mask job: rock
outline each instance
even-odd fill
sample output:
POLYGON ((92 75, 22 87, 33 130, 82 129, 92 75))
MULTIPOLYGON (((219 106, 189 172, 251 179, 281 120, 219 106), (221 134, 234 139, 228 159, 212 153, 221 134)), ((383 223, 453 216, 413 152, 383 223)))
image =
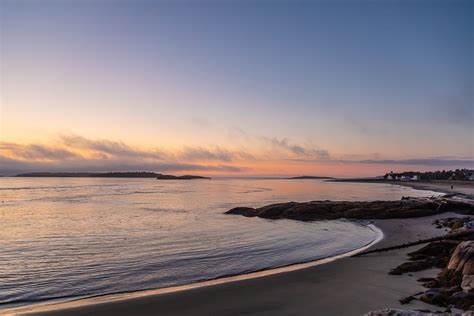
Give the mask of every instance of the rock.
POLYGON ((259 217, 268 218, 279 218, 286 211, 297 205, 299 203, 292 202, 288 202, 290 203, 286 203, 274 204, 263 207, 257 209, 257 212, 259 217))
POLYGON ((403 298, 399 300, 400 304, 404 305, 409 303, 413 300, 415 300, 417 299, 413 296, 410 296, 403 298))
POLYGON ((433 315, 440 316, 451 316, 451 313, 447 314, 444 313, 440 314, 436 313, 436 314, 433 313, 428 311, 404 310, 398 309, 388 308, 381 310, 368 312, 363 316, 435 316, 433 315))
POLYGON ((343 218, 354 219, 377 219, 418 217, 438 214, 447 211, 461 212, 468 214, 474 214, 474 203, 468 201, 464 202, 458 201, 450 198, 436 197, 431 198, 407 198, 397 201, 314 201, 302 203, 293 202, 274 204, 255 209, 249 208, 237 208, 241 210, 237 210, 233 209, 225 213, 247 216, 255 216, 274 219, 284 218, 307 221, 314 220, 327 220, 343 218))
POLYGON ((447 267, 447 270, 462 275, 461 288, 465 291, 474 291, 474 240, 462 242, 458 245, 452 255, 447 267))
POLYGON ((474 287, 473 289, 474 281, 474 275, 463 275, 461 284, 461 288, 465 291, 470 292, 474 292, 474 287))
POLYGON ((459 299, 473 299, 474 297, 474 295, 472 294, 467 293, 463 291, 458 291, 450 295, 454 298, 459 299))
POLYGON ((424 287, 429 288, 435 288, 440 286, 439 282, 437 279, 433 278, 420 278, 416 281, 422 283, 424 287))
POLYGON ((458 292, 462 289, 458 286, 453 286, 451 287, 443 288, 442 290, 444 294, 450 296, 457 292, 458 292))
POLYGON ((420 260, 416 261, 412 261, 406 262, 393 269, 388 273, 391 275, 400 275, 407 272, 414 272, 424 270, 432 267, 431 263, 429 261, 423 260, 420 260))
POLYGON ((426 303, 444 306, 447 301, 447 299, 439 289, 429 289, 422 294, 419 299, 424 302, 426 303))
POLYGON ((452 240, 444 240, 442 241, 438 241, 430 243, 420 249, 407 254, 414 260, 418 260, 423 259, 430 257, 445 257, 449 258, 453 249, 460 243, 452 240))
MULTIPOLYGON (((389 274, 398 275, 408 272, 414 272, 423 270, 434 267, 441 268, 445 268, 449 261, 451 251, 460 243, 456 241, 446 240, 430 242, 429 244, 415 251, 408 254, 410 261, 406 262, 391 270, 389 274)), ((424 286, 430 288, 438 286, 438 281, 434 279, 429 279, 425 281, 419 281, 424 283, 424 286)))
POLYGON ((231 214, 240 215, 248 217, 253 217, 257 216, 257 214, 256 209, 247 207, 236 207, 226 212, 226 214, 231 214))
POLYGON ((418 282, 423 283, 435 281, 437 280, 434 278, 426 277, 422 277, 424 278, 420 278, 416 281, 418 282))

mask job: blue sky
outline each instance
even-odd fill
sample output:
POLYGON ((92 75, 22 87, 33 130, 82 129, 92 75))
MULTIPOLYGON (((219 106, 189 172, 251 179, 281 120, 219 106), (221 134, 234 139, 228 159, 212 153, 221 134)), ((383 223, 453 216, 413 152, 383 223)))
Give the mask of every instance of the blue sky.
MULTIPOLYGON (((469 1, 96 1, 20 1, 1 0, 2 137, 5 142, 26 145, 58 146, 58 139, 64 134, 125 143, 130 147, 153 148, 176 153, 191 148, 245 153, 255 158, 248 166, 264 160, 283 142, 290 146, 298 146, 313 154, 299 157, 297 152, 277 153, 277 160, 304 159, 317 164, 322 157, 316 153, 324 151, 334 160, 354 160, 465 159, 473 161, 473 3, 469 1)), ((4 152, 5 157, 28 160, 10 152, 4 152)), ((260 173, 257 166, 251 173, 260 173)), ((300 170, 308 170, 306 163, 300 170)))

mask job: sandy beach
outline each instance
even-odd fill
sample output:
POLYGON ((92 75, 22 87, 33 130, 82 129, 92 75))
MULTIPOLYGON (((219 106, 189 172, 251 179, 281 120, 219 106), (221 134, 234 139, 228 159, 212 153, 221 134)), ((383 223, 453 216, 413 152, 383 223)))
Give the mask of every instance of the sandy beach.
POLYGON ((468 195, 474 195, 474 181, 443 180, 437 181, 392 181, 376 179, 338 179, 334 180, 329 181, 344 182, 376 183, 380 183, 403 186, 408 187, 419 190, 428 190, 436 192, 450 194, 454 193, 458 193, 468 195))
POLYGON ((445 193, 449 194, 450 193, 459 193, 469 195, 474 195, 474 181, 433 181, 429 182, 423 181, 413 181, 409 182, 401 182, 391 183, 393 184, 405 186, 421 190, 429 190, 437 192, 445 193))
MULTIPOLYGON (((339 259, 333 262, 293 271, 250 279, 168 293, 127 298, 127 296, 94 298, 40 307, 26 312, 36 315, 203 315, 215 314, 220 315, 313 315, 317 314, 334 315, 362 315, 370 311, 387 308, 420 309, 438 310, 440 308, 417 301, 404 305, 399 304, 400 299, 417 293, 425 289, 416 280, 423 276, 434 276, 438 270, 434 269, 399 276, 388 274, 389 270, 404 262, 407 258, 406 254, 423 246, 417 246, 376 254, 339 259)), ((384 237, 380 242, 372 246, 371 249, 386 247, 400 244, 411 241, 438 236, 446 232, 442 229, 436 229, 431 223, 436 219, 445 218, 456 214, 446 213, 440 215, 420 218, 377 220, 374 224, 383 231, 384 237)), ((436 187, 430 186, 430 190, 436 191, 436 187)), ((466 194, 473 194, 468 189, 466 194)))
MULTIPOLYGON (((399 276, 388 275, 389 270, 404 262, 407 253, 418 248, 413 247, 379 254, 340 259, 334 262, 300 270, 263 277, 171 293, 106 302, 99 302, 94 299, 79 301, 80 305, 68 304, 57 304, 32 313, 36 315, 190 315, 207 315, 211 314, 226 315, 246 314, 251 315, 265 314, 280 315, 313 315, 319 312, 329 315, 361 315, 369 311, 388 307, 403 308, 438 309, 418 301, 403 306, 397 301, 402 298, 420 292, 424 288, 416 281, 419 277, 437 273, 433 271, 427 271, 399 276)), ((384 233, 384 239, 372 248, 385 247, 423 238, 441 235, 444 230, 436 229, 431 224, 434 219, 449 216, 445 214, 440 216, 412 219, 402 219, 380 220, 375 223, 384 233)))

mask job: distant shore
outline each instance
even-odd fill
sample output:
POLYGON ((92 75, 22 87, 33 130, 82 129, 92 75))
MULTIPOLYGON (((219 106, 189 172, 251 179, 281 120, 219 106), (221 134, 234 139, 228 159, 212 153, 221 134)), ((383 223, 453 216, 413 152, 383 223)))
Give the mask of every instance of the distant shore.
POLYGON ((330 180, 328 181, 343 182, 349 182, 372 183, 382 183, 387 184, 398 185, 408 187, 419 190, 428 190, 447 194, 456 193, 464 194, 469 195, 474 195, 474 181, 444 180, 420 181, 399 181, 391 180, 373 179, 367 178, 369 179, 338 179, 330 180))
POLYGON ((179 176, 162 174, 153 172, 105 172, 101 173, 81 172, 34 172, 32 173, 23 173, 15 175, 15 177, 29 177, 50 178, 54 177, 61 178, 154 178, 160 180, 184 180, 205 179, 209 180, 212 178, 203 176, 193 175, 183 175, 179 176))

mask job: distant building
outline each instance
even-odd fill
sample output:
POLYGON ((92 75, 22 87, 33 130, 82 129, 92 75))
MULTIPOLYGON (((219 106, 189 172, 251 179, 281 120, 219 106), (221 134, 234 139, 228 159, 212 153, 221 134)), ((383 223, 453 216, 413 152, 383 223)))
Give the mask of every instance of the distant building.
POLYGON ((391 172, 386 174, 383 176, 383 179, 390 181, 417 181, 421 179, 419 174, 415 174, 414 172, 399 173, 395 173, 391 172))
POLYGON ((402 175, 400 178, 401 181, 410 181, 411 179, 411 177, 407 175, 402 175))

